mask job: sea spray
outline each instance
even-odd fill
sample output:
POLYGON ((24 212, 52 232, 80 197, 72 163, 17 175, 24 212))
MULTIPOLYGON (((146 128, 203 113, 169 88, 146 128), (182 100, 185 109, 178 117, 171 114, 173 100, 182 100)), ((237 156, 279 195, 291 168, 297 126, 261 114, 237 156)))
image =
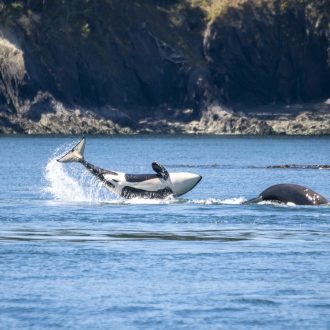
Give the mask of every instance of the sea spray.
POLYGON ((188 203, 206 205, 238 205, 242 204, 247 200, 243 197, 233 197, 235 198, 219 199, 211 198, 199 200, 193 200, 187 201, 188 203))
POLYGON ((50 159, 46 166, 45 171, 45 178, 48 184, 44 189, 44 191, 50 193, 56 200, 67 201, 87 201, 88 199, 83 188, 83 187, 77 179, 69 175, 67 171, 64 169, 63 165, 57 162, 55 158, 50 159))
POLYGON ((57 157, 53 157, 48 162, 45 168, 44 175, 46 181, 46 185, 43 189, 43 192, 51 195, 53 199, 61 201, 72 202, 102 202, 110 200, 115 197, 103 187, 102 183, 97 180, 93 177, 83 168, 79 168, 79 164, 72 164, 64 166, 64 165, 56 161, 57 157))

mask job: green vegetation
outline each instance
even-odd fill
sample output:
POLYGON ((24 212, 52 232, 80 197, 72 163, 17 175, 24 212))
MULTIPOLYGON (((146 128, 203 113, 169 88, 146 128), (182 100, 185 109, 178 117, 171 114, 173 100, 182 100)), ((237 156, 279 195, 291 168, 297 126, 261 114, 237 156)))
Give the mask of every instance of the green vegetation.
POLYGON ((297 6, 303 6, 308 5, 309 2, 306 0, 281 0, 277 1, 271 0, 189 0, 192 6, 201 8, 206 14, 207 20, 211 21, 222 15, 227 14, 228 10, 232 8, 236 9, 244 6, 245 5, 249 5, 252 7, 259 7, 264 5, 270 8, 274 8, 276 1, 279 5, 279 10, 283 13, 297 6))
POLYGON ((8 10, 9 9, 12 10, 20 10, 24 8, 23 4, 20 2, 14 2, 7 5, 8 10))
POLYGON ((260 3, 268 0, 190 0, 192 6, 199 7, 206 13, 207 19, 211 21, 215 19, 219 16, 226 13, 230 8, 238 8, 244 4, 246 3, 253 2, 256 4, 260 4, 260 3))

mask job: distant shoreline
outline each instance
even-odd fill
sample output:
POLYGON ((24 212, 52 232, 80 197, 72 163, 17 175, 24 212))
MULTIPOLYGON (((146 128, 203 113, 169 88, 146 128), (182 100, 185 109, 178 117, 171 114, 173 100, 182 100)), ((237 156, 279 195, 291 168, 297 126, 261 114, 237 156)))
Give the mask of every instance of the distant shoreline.
POLYGON ((84 134, 97 135, 174 135, 178 134, 191 135, 258 136, 272 136, 281 135, 296 136, 300 135, 307 136, 330 135, 330 105, 326 102, 320 103, 278 107, 274 106, 268 106, 256 108, 232 110, 219 105, 210 106, 202 112, 199 119, 193 120, 184 120, 158 113, 158 118, 151 117, 125 120, 120 123, 116 122, 116 118, 106 118, 89 111, 65 108, 62 104, 58 104, 49 112, 42 112, 39 118, 32 119, 21 114, 14 115, 0 113, 0 134, 11 135, 21 134, 32 135, 80 135, 84 134))
POLYGON ((330 135, 330 45, 329 30, 330 18, 326 0, 301 1, 253 0, 227 1, 220 0, 196 1, 98 1, 81 2, 59 1, 0 1, 0 134, 176 134, 259 135, 330 135))

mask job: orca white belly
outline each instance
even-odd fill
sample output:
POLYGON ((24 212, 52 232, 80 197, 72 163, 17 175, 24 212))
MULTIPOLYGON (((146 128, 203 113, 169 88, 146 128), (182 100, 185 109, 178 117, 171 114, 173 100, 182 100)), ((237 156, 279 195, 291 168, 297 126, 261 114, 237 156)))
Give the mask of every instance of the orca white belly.
POLYGON ((134 175, 128 175, 124 173, 117 173, 116 175, 110 174, 105 174, 104 176, 107 181, 112 184, 106 187, 113 192, 125 198, 133 198, 129 196, 131 195, 135 197, 164 198, 169 195, 180 196, 186 193, 192 189, 198 184, 202 177, 196 174, 183 172, 169 173, 169 177, 166 181, 161 178, 150 175, 150 179, 143 180, 138 182, 134 181, 128 181, 127 178, 134 175))

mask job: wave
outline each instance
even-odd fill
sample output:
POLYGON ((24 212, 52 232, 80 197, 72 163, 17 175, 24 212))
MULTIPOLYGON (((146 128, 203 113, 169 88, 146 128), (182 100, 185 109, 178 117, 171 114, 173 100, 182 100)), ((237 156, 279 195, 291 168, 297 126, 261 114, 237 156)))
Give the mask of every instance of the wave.
POLYGON ((242 204, 246 201, 248 200, 243 197, 233 197, 235 198, 219 199, 212 198, 197 200, 190 200, 187 202, 193 204, 208 205, 238 205, 242 204))
POLYGON ((238 205, 242 204, 247 200, 243 197, 234 198, 226 199, 218 199, 212 198, 196 200, 190 199, 178 198, 171 196, 164 199, 153 199, 135 198, 127 200, 123 199, 109 200, 104 203, 111 204, 115 204, 140 205, 138 204, 145 205, 152 205, 165 204, 163 205, 172 204, 184 204, 207 205, 238 205))

